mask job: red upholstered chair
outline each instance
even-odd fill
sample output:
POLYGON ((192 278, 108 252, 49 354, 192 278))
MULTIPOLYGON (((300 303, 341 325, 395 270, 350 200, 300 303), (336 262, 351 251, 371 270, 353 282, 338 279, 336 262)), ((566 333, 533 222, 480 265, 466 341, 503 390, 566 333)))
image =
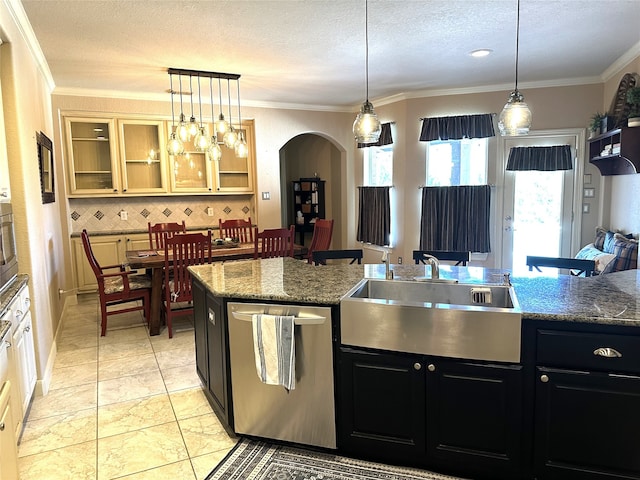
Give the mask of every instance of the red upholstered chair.
POLYGON ((172 237, 177 233, 186 233, 186 227, 184 219, 181 223, 158 223, 153 225, 148 221, 149 243, 151 249, 164 250, 166 239, 172 237))
POLYGON ((149 322, 151 283, 149 277, 126 270, 123 265, 116 265, 100 266, 93 252, 87 231, 83 230, 81 236, 84 249, 88 261, 96 277, 100 301, 101 315, 101 336, 105 336, 107 325, 107 316, 141 310, 144 314, 145 320, 149 322), (116 309, 106 309, 115 305, 127 304, 131 305, 134 301, 137 305, 116 309), (141 305, 136 302, 142 301, 141 305))
POLYGON ((193 302, 191 276, 187 269, 188 266, 211 263, 211 231, 206 235, 199 233, 187 233, 167 238, 165 246, 165 265, 164 270, 165 274, 164 285, 163 308, 166 320, 169 338, 173 337, 172 326, 172 317, 188 314, 193 314, 193 302), (168 271, 172 275, 167 275, 168 271))
POLYGON ((288 229, 286 228, 266 229, 259 233, 257 228, 255 228, 254 243, 254 259, 262 258, 283 257, 294 257, 294 248, 295 228, 292 224, 288 229))
POLYGON ((313 252, 320 250, 328 250, 331 242, 333 226, 334 220, 317 219, 314 226, 313 234, 308 252, 308 263, 313 263, 313 252))
POLYGON ((238 238, 240 243, 253 243, 254 241, 252 222, 249 216, 247 220, 241 219, 233 219, 225 220, 219 219, 219 224, 220 238, 238 238))

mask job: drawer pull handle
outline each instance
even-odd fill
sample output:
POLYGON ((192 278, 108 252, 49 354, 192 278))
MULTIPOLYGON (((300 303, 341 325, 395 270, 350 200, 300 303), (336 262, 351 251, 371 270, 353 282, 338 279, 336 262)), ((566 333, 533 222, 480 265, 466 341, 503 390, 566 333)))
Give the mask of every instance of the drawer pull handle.
POLYGON ((617 358, 622 357, 622 354, 616 350, 612 348, 608 347, 601 347, 596 349, 593 353, 594 355, 609 358, 617 358))

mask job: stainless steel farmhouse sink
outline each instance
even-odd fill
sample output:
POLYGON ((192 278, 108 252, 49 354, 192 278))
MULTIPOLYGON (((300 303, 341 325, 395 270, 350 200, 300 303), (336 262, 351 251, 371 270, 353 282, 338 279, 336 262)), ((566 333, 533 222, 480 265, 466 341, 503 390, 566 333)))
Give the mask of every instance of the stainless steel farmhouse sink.
POLYGON ((510 285, 445 283, 441 282, 363 279, 341 299, 341 344, 347 345, 447 357, 508 362, 520 362, 521 311, 513 289, 510 285))

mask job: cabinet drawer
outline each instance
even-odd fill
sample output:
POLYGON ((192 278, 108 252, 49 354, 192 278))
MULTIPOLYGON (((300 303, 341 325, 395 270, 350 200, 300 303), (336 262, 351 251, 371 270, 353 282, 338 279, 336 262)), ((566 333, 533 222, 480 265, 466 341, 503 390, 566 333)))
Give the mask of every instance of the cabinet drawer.
POLYGON ((640 373, 640 336, 632 336, 612 334, 600 334, 567 332, 548 330, 538 330, 537 337, 537 364, 540 365, 573 368, 583 370, 595 370, 621 372, 640 373))

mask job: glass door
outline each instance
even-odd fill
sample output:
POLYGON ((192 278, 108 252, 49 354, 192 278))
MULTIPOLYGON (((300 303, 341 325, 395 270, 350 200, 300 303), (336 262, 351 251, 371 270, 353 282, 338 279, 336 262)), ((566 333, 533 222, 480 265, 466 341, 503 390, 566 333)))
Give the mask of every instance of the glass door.
POLYGON ((504 171, 504 200, 502 230, 503 234, 502 267, 513 270, 514 274, 521 274, 527 271, 526 260, 527 255, 558 257, 570 257, 573 227, 574 183, 576 168, 576 135, 537 135, 526 137, 512 137, 504 139, 504 152, 505 164, 511 147, 570 145, 574 160, 574 169, 563 171, 504 171))

